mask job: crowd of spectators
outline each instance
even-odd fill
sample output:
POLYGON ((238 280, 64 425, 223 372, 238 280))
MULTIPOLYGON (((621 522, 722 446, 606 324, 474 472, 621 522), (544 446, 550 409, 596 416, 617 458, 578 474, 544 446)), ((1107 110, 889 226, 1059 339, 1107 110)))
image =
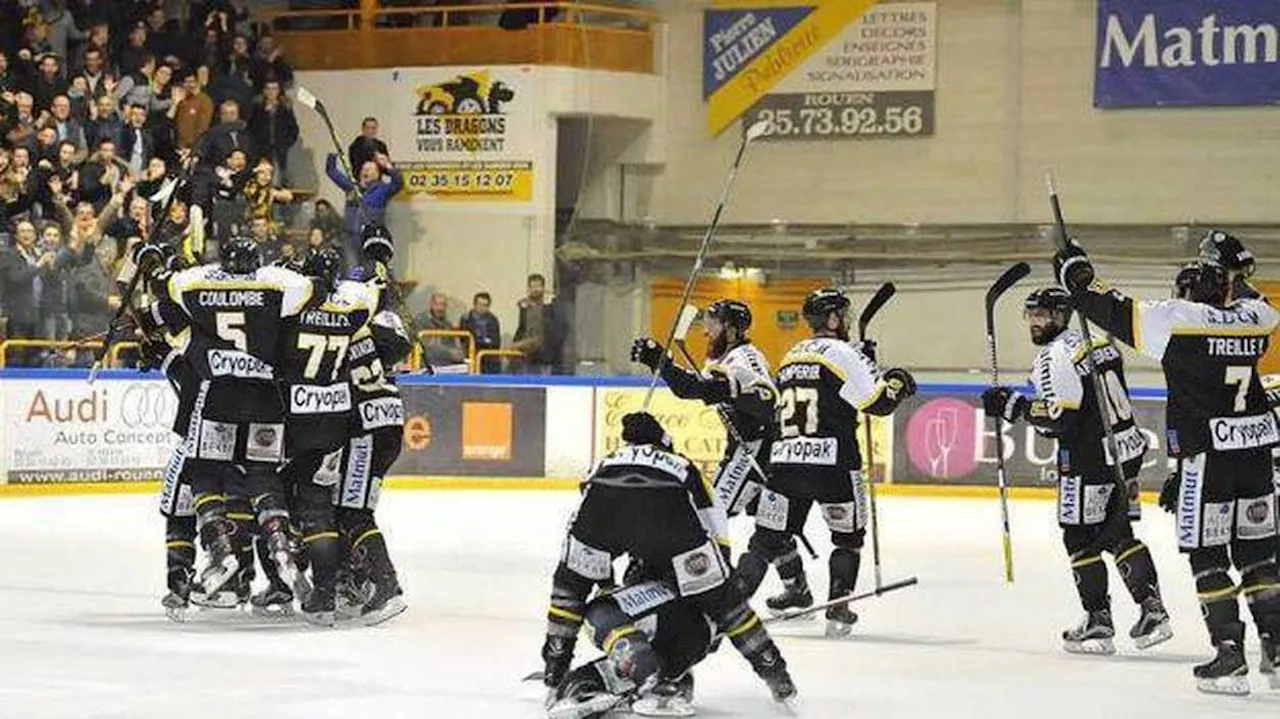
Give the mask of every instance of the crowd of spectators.
MULTIPOLYGON (((91 340, 104 332, 119 300, 112 277, 129 241, 203 239, 208 228, 208 242, 191 242, 199 261, 216 253, 216 242, 231 231, 249 231, 262 245, 264 257, 282 259, 294 254, 280 240, 280 228, 298 194, 288 189, 288 153, 300 137, 296 117, 284 92, 294 80, 292 70, 271 35, 254 36, 243 0, 209 0, 175 4, 157 0, 3 0, 0 4, 0 335, 12 339, 91 340)), ((75 356, 35 350, 10 353, 9 364, 61 364, 75 356)), ((341 225, 326 217, 302 250, 343 241, 341 225)))

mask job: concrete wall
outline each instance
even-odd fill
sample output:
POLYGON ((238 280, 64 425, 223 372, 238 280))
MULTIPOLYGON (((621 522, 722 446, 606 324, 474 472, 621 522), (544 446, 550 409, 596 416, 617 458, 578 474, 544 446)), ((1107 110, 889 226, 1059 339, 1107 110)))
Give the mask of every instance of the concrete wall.
MULTIPOLYGON (((1273 221, 1272 196, 1277 173, 1270 159, 1280 152, 1280 123, 1273 108, 1201 108, 1103 111, 1092 108, 1096 3, 1092 0, 939 0, 936 135, 930 139, 775 143, 756 146, 739 181, 728 222, 763 222, 777 217, 794 222, 959 222, 1036 221, 1046 217, 1042 172, 1052 165, 1062 183, 1072 219, 1083 222, 1273 221)), ((649 197, 641 211, 662 223, 689 224, 705 222, 737 140, 733 130, 711 139, 705 131, 706 108, 701 98, 701 10, 704 3, 673 0, 661 3, 667 29, 669 162, 648 188, 634 187, 649 197)))

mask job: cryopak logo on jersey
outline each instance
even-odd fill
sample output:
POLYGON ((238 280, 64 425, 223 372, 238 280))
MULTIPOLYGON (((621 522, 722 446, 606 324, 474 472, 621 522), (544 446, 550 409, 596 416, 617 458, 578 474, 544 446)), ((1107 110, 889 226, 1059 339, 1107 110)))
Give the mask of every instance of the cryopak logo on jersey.
MULTIPOLYGON (((360 403, 359 410, 363 429, 367 431, 380 428, 405 425, 405 414, 402 400, 398 397, 385 397, 360 403)), ((430 428, 425 419, 419 417, 426 426, 426 444, 430 439, 430 428)), ((423 449, 427 445, 417 446, 416 442, 410 441, 410 449, 423 449)))
POLYGON ((837 464, 839 453, 839 440, 834 437, 815 438, 800 437, 775 441, 771 448, 771 462, 783 464, 798 464, 828 466, 833 466, 837 464))
POLYGON ((295 415, 310 414, 323 414, 345 412, 351 409, 351 401, 350 386, 347 382, 328 386, 296 385, 290 387, 290 412, 295 415))
POLYGON ((246 379, 253 379, 270 380, 274 378, 274 371, 272 366, 249 354, 238 350, 211 349, 206 353, 211 374, 216 377, 234 377, 246 379))
POLYGON ((1280 431, 1277 426, 1275 413, 1268 412, 1259 416, 1214 418, 1209 421, 1210 434, 1215 450, 1224 451, 1268 447, 1280 442, 1280 431))
MULTIPOLYGON (((1113 435, 1120 455, 1120 465, 1142 457, 1147 449, 1147 439, 1140 429, 1135 426, 1113 435)), ((1104 439, 1103 446, 1105 461, 1109 464, 1115 464, 1112 455, 1110 443, 1104 439)))
POLYGON ((981 436, 978 429, 977 409, 959 399, 943 398, 928 401, 912 415, 907 424, 906 441, 908 457, 916 470, 931 478, 946 479, 966 476, 977 470, 981 436))

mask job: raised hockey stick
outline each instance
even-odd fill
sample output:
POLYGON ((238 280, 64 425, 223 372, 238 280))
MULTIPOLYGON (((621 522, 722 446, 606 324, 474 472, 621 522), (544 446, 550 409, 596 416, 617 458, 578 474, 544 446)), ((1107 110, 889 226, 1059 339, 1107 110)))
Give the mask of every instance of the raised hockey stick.
POLYGON ((305 88, 299 85, 295 91, 295 97, 298 102, 316 112, 325 125, 339 161, 343 169, 352 185, 357 196, 363 196, 359 184, 347 157, 344 153, 333 123, 325 105, 319 98, 305 88))
MULTIPOLYGON (((723 212, 729 201, 733 185, 747 149, 752 142, 768 133, 771 129, 771 124, 767 121, 761 120, 748 127, 744 133, 709 226, 702 240, 693 266, 685 284, 679 306, 683 309, 688 304, 702 267, 707 250, 720 222, 723 212)), ((658 381, 663 362, 669 361, 667 352, 674 340, 679 320, 672 324, 666 340, 663 344, 664 353, 658 367, 654 369, 641 409, 646 412, 650 403, 658 381)))
MULTIPOLYGON (((683 332, 677 332, 677 336, 673 342, 693 371, 701 373, 696 362, 688 349, 686 339, 688 329, 686 326, 683 332)), ((716 406, 717 416, 734 442, 741 447, 746 447, 745 441, 741 436, 731 419, 721 408, 716 406)), ((767 475, 760 466, 754 454, 748 452, 747 456, 750 467, 759 477, 762 489, 767 485, 768 479, 767 475)), ((797 534, 798 538, 805 548, 811 559, 818 560, 818 555, 806 536, 802 532, 797 534)), ((685 307, 686 314, 691 308, 695 318, 698 310, 690 304, 685 307)))
MULTIPOLYGON (((1107 389, 1107 384, 1100 375, 1093 357, 1094 348, 1091 329, 1087 319, 1082 313, 1077 313, 1079 325, 1085 344, 1088 349, 1084 356, 1084 363, 1097 398, 1107 447, 1113 460, 1113 479, 1116 485, 1116 489, 1127 502, 1128 488, 1113 427, 1112 407, 1115 407, 1107 389)), ((1054 239, 1056 248, 1060 250, 1065 248, 1069 240, 1055 180, 1051 169, 1045 171, 1046 186, 1055 226, 1054 239)))
POLYGON ((831 607, 881 595, 918 584, 918 578, 914 576, 879 587, 873 590, 852 594, 799 610, 784 613, 761 619, 762 623, 769 624, 788 621, 808 616, 827 609, 831 607))
MULTIPOLYGON (((874 457, 873 436, 870 416, 864 413, 863 419, 866 454, 867 482, 874 568, 874 581, 877 589, 882 587, 881 551, 879 542, 877 498, 874 476, 874 457)), ((884 282, 863 309, 858 321, 859 340, 865 343, 868 326, 876 314, 896 294, 896 286, 891 282, 884 282)))
MULTIPOLYGON (((991 367, 991 380, 993 388, 1000 386, 994 312, 997 303, 1001 296, 1015 284, 1030 274, 1031 268, 1026 262, 1019 262, 1006 270, 987 291, 985 298, 985 313, 986 339, 991 367)), ((1012 583, 1014 579, 1012 546, 1008 504, 1008 489, 1004 457, 1004 445, 1003 438, 1004 420, 1002 416, 995 416, 997 476, 1002 525, 1003 558, 1006 582, 1012 583)))

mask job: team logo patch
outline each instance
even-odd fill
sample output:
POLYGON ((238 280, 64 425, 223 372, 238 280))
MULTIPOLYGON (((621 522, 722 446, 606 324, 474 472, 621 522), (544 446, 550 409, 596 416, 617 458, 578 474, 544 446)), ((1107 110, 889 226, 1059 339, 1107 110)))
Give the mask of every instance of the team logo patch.
POLYGON ((710 568, 710 559, 704 554, 699 553, 686 558, 684 565, 687 572, 691 575, 697 577, 707 574, 710 568))

